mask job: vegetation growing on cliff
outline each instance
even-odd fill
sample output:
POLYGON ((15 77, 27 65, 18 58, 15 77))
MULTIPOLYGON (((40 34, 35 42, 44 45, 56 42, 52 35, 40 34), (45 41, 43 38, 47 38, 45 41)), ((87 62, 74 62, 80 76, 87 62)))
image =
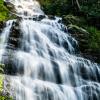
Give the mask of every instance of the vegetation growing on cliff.
POLYGON ((10 14, 8 10, 4 5, 4 0, 0 0, 0 21, 3 21, 11 19, 15 17, 15 16, 10 15, 10 14))
POLYGON ((96 28, 92 26, 90 27, 88 27, 86 28, 89 33, 90 33, 89 38, 89 48, 93 49, 94 50, 96 51, 94 52, 99 52, 100 54, 100 30, 99 30, 96 28))
POLYGON ((3 86, 3 75, 0 74, 0 92, 2 92, 3 86))
MULTIPOLYGON (((0 100, 13 100, 13 98, 8 95, 10 94, 5 94, 3 93, 4 89, 4 83, 3 85, 4 81, 4 77, 6 77, 2 74, 4 74, 4 69, 3 71, 4 65, 5 64, 0 64, 0 100)), ((6 92, 6 91, 5 90, 5 92, 6 92)))
POLYGON ((8 15, 8 10, 6 8, 3 4, 3 0, 0 0, 0 21, 5 20, 8 18, 9 14, 8 15))

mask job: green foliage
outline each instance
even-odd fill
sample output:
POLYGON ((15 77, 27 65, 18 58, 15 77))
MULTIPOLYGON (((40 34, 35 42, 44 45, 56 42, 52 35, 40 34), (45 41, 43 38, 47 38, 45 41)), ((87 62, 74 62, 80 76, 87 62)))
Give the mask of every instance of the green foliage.
POLYGON ((100 18, 100 1, 98 0, 89 0, 87 1, 83 0, 85 1, 80 0, 81 10, 91 16, 99 16, 100 18))
POLYGON ((6 96, 0 96, 0 100, 13 100, 12 97, 6 96))
POLYGON ((68 24, 76 24, 74 23, 79 22, 79 18, 75 17, 77 16, 70 15, 67 15, 63 16, 64 20, 66 20, 68 24))
MULTIPOLYGON (((3 71, 4 65, 5 64, 0 64, 0 93, 3 89, 3 83, 4 75, 3 77, 4 69, 3 71)), ((0 100, 1 100, 1 99, 0 98, 0 100)))
POLYGON ((16 16, 11 16, 9 13, 8 9, 4 6, 4 0, 0 0, 0 21, 11 19, 15 17, 16 16))
POLYGON ((86 27, 87 31, 90 33, 89 36, 89 45, 88 43, 89 48, 93 49, 92 50, 100 53, 100 30, 99 30, 94 27, 86 27))
POLYGON ((39 0, 42 6, 44 11, 45 11, 46 14, 53 15, 59 15, 59 16, 68 14, 69 10, 70 10, 70 6, 69 5, 68 7, 69 3, 68 4, 69 0, 39 0))
MULTIPOLYGON (((3 82, 4 76, 2 75, 0 75, 0 93, 2 91, 3 87, 3 82)), ((0 98, 0 100, 1 100, 1 99, 0 98)))
MULTIPOLYGON (((91 26, 87 25, 87 23, 85 19, 86 18, 84 18, 77 16, 70 15, 66 15, 65 17, 64 15, 64 19, 66 23, 64 23, 68 25, 68 28, 72 28, 75 32, 86 33, 88 33, 85 38, 88 42, 86 42, 88 43, 84 45, 86 45, 86 49, 89 49, 93 52, 100 53, 100 30, 95 27, 96 26, 91 26)), ((84 35, 85 37, 85 34, 84 35)))
POLYGON ((8 15, 8 10, 6 8, 3 4, 3 0, 0 0, 0 21, 5 20, 8 18, 9 14, 8 15))
POLYGON ((68 15, 64 15, 63 18, 64 22, 63 20, 64 24, 68 25, 66 24, 71 24, 75 25, 80 26, 84 24, 86 24, 86 22, 84 18, 72 15, 73 14, 68 15))
POLYGON ((99 16, 100 18, 100 0, 39 0, 41 4, 44 9, 44 12, 45 10, 46 14, 57 15, 66 15, 72 13, 73 14, 74 13, 75 15, 75 12, 81 12, 87 15, 88 16, 99 16), (80 7, 80 9, 77 8, 80 7))
POLYGON ((8 95, 4 95, 2 94, 3 90, 3 86, 4 76, 3 74, 0 74, 0 100, 13 100, 13 98, 12 97, 8 95))
POLYGON ((3 71, 5 65, 4 64, 0 64, 0 73, 4 73, 4 69, 3 71))

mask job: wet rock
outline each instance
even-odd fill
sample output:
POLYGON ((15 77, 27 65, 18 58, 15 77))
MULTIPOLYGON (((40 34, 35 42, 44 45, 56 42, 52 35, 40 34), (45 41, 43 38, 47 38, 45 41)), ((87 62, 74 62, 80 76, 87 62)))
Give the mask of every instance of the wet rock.
POLYGON ((46 17, 45 15, 39 15, 37 19, 39 21, 40 21, 46 17))
POLYGON ((23 74, 24 70, 23 63, 18 64, 20 63, 18 63, 19 59, 17 59, 15 53, 16 55, 16 50, 9 49, 7 50, 6 51, 2 57, 2 63, 6 64, 5 65, 4 70, 4 74, 9 75, 16 75, 17 73, 22 74, 23 74))
POLYGON ((0 33, 1 33, 4 27, 4 22, 2 21, 0 21, 0 33))
POLYGON ((50 62, 52 63, 54 72, 55 74, 56 82, 59 84, 63 83, 62 82, 61 76, 60 73, 59 65, 54 61, 50 62))
POLYGON ((48 15, 48 18, 52 20, 55 20, 56 19, 55 16, 51 15, 48 15))
POLYGON ((15 75, 18 71, 22 71, 22 69, 18 70, 20 69, 17 69, 17 67, 14 62, 15 60, 16 62, 15 56, 14 58, 15 55, 14 54, 17 49, 19 49, 22 39, 22 35, 20 31, 19 25, 20 23, 20 19, 19 19, 15 21, 14 21, 11 28, 8 40, 5 53, 4 54, 2 58, 2 63, 5 64, 4 71, 5 74, 15 75))
POLYGON ((95 100, 99 100, 100 96, 100 92, 99 87, 97 84, 93 84, 89 86, 87 85, 82 87, 82 91, 85 91, 83 92, 87 95, 86 98, 88 100, 92 100, 90 99, 95 100))
POLYGON ((5 2, 4 0, 4 6, 8 7, 6 8, 10 10, 9 11, 13 12, 14 14, 16 12, 14 8, 14 5, 8 1, 5 2))
POLYGON ((21 34, 19 26, 19 20, 18 20, 14 22, 10 31, 9 40, 8 38, 7 48, 10 49, 18 49, 20 45, 19 44, 21 41, 21 34))

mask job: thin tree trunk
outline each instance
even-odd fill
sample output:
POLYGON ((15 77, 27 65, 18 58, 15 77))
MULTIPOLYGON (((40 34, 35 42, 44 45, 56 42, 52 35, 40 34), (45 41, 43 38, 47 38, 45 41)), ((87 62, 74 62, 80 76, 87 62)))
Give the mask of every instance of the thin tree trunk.
POLYGON ((76 3, 79 10, 80 12, 81 8, 78 0, 76 0, 76 3))

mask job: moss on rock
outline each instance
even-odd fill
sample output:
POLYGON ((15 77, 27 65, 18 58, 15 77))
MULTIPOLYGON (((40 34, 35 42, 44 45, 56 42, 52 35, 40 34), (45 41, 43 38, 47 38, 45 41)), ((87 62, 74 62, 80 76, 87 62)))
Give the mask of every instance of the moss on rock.
POLYGON ((7 10, 6 6, 4 6, 4 0, 0 0, 0 21, 3 21, 8 20, 16 17, 13 15, 13 17, 11 13, 10 15, 8 8, 7 10))
MULTIPOLYGON (((3 88, 3 83, 4 77, 1 73, 0 78, 0 92, 2 92, 3 88)), ((1 99, 0 98, 0 100, 1 100, 1 99)))

